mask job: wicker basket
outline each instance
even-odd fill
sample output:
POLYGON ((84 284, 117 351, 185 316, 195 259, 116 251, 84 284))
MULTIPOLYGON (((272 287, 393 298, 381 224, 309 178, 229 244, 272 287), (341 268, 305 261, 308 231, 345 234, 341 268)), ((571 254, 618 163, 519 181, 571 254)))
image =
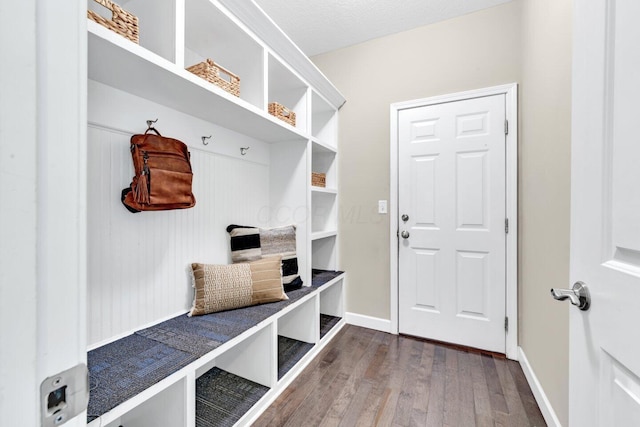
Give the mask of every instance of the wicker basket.
POLYGON ((107 19, 90 10, 87 11, 88 18, 105 27, 130 40, 135 43, 139 44, 139 39, 138 18, 134 15, 126 11, 116 4, 109 0, 93 0, 97 3, 112 11, 112 20, 107 19))
POLYGON ((186 69, 190 72, 218 86, 228 92, 238 97, 240 96, 240 78, 233 73, 217 64, 212 59, 207 59, 207 60, 189 67, 186 69), (228 80, 220 76, 220 71, 228 76, 228 80))
POLYGON ((326 187, 326 174, 324 173, 318 173, 312 172, 312 186, 321 187, 326 187))
POLYGON ((268 103, 268 112, 272 115, 281 120, 295 127, 296 123, 296 114, 292 111, 284 106, 276 102, 268 103))

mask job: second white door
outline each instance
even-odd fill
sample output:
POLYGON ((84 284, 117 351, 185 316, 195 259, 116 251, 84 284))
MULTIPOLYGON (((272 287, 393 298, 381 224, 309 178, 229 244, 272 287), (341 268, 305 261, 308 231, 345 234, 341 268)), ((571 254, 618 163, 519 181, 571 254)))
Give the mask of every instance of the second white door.
POLYGON ((505 95, 501 94, 401 110, 398 117, 399 249, 399 332, 406 334, 498 352, 505 353, 505 295, 506 273, 505 202, 505 95))

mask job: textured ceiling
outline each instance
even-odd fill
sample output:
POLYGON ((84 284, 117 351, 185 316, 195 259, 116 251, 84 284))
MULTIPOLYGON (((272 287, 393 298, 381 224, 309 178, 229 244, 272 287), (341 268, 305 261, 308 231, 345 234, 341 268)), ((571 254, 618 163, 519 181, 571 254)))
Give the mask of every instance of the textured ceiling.
POLYGON ((254 0, 308 56, 312 56, 380 37, 451 18, 511 1, 512 0, 254 0))

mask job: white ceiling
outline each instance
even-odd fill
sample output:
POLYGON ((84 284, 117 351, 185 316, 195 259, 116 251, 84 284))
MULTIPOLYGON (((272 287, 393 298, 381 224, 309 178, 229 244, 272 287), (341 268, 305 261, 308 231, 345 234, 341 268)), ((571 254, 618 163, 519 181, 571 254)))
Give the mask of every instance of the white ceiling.
POLYGON ((444 20, 511 1, 512 0, 254 0, 309 57, 376 38, 444 20))

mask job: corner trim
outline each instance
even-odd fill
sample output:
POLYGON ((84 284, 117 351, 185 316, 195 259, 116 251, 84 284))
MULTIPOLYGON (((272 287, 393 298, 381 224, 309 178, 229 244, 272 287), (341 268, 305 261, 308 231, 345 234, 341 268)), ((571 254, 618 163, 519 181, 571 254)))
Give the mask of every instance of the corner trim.
POLYGON ((348 312, 345 315, 345 319, 347 324, 363 327, 387 333, 391 333, 391 322, 390 320, 378 318, 360 314, 348 312))
POLYGON ((548 426, 551 427, 562 427, 562 426, 552 406, 530 364, 522 348, 518 346, 518 359, 537 403, 548 426))
POLYGON ((315 65, 255 2, 251 1, 217 0, 244 23, 257 37, 265 42, 271 51, 277 54, 293 67, 302 77, 309 84, 334 107, 338 110, 345 102, 345 98, 315 65))

